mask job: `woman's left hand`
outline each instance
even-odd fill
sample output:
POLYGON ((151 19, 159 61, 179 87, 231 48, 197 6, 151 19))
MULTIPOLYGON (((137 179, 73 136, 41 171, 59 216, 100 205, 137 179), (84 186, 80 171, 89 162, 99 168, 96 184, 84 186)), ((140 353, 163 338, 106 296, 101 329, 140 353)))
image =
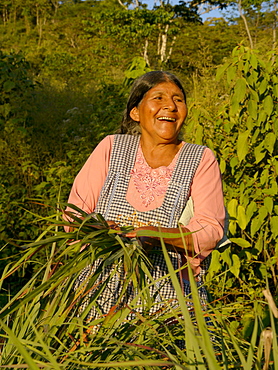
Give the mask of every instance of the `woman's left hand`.
POLYGON ((131 238, 137 237, 137 235, 138 231, 147 230, 154 231, 158 231, 158 228, 153 226, 142 226, 144 227, 140 227, 133 230, 124 234, 124 236, 131 238))
MULTIPOLYGON (((133 230, 123 235, 130 238, 138 237, 137 236, 138 231, 146 230, 155 231, 161 231, 166 233, 170 233, 179 234, 179 236, 175 238, 169 237, 164 238, 166 247, 180 252, 181 253, 185 254, 185 250, 187 250, 187 255, 191 256, 195 254, 193 244, 192 236, 187 228, 183 227, 181 231, 188 234, 181 237, 179 228, 166 228, 162 227, 160 228, 153 226, 144 226, 133 230)), ((141 236, 139 238, 143 246, 146 250, 150 250, 154 245, 160 245, 160 237, 155 237, 141 236)))

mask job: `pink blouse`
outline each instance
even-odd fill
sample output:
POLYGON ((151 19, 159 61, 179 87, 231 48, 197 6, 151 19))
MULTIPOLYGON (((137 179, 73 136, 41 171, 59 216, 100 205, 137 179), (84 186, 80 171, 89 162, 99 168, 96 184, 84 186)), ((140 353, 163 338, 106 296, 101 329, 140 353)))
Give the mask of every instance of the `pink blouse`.
MULTIPOLYGON (((196 256, 195 258, 190 258, 190 264, 195 274, 198 274, 200 262, 211 253, 217 243, 223 236, 223 231, 225 215, 221 177, 218 164, 215 157, 210 149, 206 148, 193 180, 190 194, 193 200, 194 206, 194 215, 191 219, 188 225, 185 225, 191 232, 198 231, 192 234, 196 256)), ((110 157, 114 138, 114 135, 110 135, 101 141, 92 153, 75 179, 70 194, 68 202, 73 204, 84 210, 87 214, 93 212, 95 208, 102 188, 107 177, 110 157)), ((150 168, 145 160, 140 147, 139 148, 134 168, 131 173, 131 178, 126 197, 127 201, 137 210, 142 212, 157 208, 162 204, 167 187, 179 153, 175 157, 172 162, 167 168, 163 166, 156 169, 150 168), (143 176, 146 184, 142 187, 142 176, 143 176)))
POLYGON ((145 160, 140 144, 138 150, 135 162, 134 168, 131 172, 131 178, 126 196, 126 200, 137 210, 141 212, 152 210, 161 206, 163 202, 166 191, 179 155, 180 149, 168 166, 161 166, 158 168, 151 168, 145 160))

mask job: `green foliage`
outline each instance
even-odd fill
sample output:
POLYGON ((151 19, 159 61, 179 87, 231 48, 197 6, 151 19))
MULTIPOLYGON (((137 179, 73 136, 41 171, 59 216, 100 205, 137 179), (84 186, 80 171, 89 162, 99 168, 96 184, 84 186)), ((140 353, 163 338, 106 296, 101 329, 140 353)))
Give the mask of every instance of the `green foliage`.
MULTIPOLYGON (((277 294, 277 234, 275 230, 277 226, 277 126, 278 121, 277 98, 277 58, 273 61, 271 53, 266 60, 259 59, 257 53, 238 45, 234 50, 231 59, 218 69, 216 79, 213 83, 221 89, 219 84, 224 84, 228 94, 214 98, 215 106, 210 111, 199 108, 197 103, 192 107, 189 127, 195 127, 195 140, 208 145, 215 153, 219 160, 222 174, 227 209, 230 216, 230 239, 233 246, 223 251, 214 251, 208 280, 212 279, 211 290, 215 292, 215 298, 220 298, 223 292, 216 293, 216 285, 225 280, 226 297, 223 302, 230 303, 236 291, 247 301, 251 302, 262 298, 262 291, 267 280, 273 293, 277 294)), ((242 326, 243 335, 247 335, 246 327, 242 326)), ((237 318, 242 324, 245 319, 237 318)))
MULTIPOLYGON (((10 350, 24 355, 30 366, 35 366, 16 338, 22 338, 24 345, 38 353, 43 350, 56 368, 61 365, 64 348, 71 342, 66 329, 70 328, 72 337, 84 343, 82 334, 89 328, 72 313, 73 321, 60 324, 69 312, 67 302, 73 302, 69 291, 75 277, 62 285, 56 296, 52 290, 40 308, 48 307, 46 316, 37 311, 38 301, 32 301, 32 289, 38 286, 55 264, 65 266, 74 259, 81 266, 74 246, 67 248, 68 256, 63 253, 62 241, 57 241, 61 252, 51 258, 50 245, 37 249, 30 262, 23 262, 27 256, 21 246, 23 240, 37 240, 42 232, 49 232, 48 228, 58 203, 66 201, 73 179, 98 142, 117 128, 127 96, 127 88, 132 80, 150 69, 162 67, 175 73, 185 82, 190 111, 186 129, 186 140, 208 145, 215 153, 219 161, 222 174, 227 208, 230 214, 230 231, 231 247, 213 252, 208 282, 216 304, 210 320, 224 323, 216 336, 223 355, 220 366, 227 367, 231 358, 241 358, 244 369, 252 368, 250 358, 255 357, 254 369, 261 369, 264 360, 263 333, 269 325, 275 338, 275 323, 265 304, 262 291, 268 284, 273 295, 277 296, 277 224, 278 220, 277 191, 277 103, 278 96, 277 59, 275 53, 269 55, 274 14, 268 12, 247 14, 258 52, 252 52, 239 44, 246 36, 242 23, 236 20, 232 25, 222 19, 212 20, 203 25, 194 23, 197 18, 184 4, 149 10, 143 6, 133 11, 125 11, 117 1, 43 1, 34 4, 30 1, 1 1, 0 39, 3 50, 0 54, 0 245, 1 249, 0 270, 4 270, 7 264, 22 259, 18 269, 3 281, 0 307, 6 305, 9 299, 21 303, 16 307, 14 327, 7 317, 5 330, 13 343, 10 350), (34 327, 40 332, 35 341, 42 347, 32 347, 24 331, 36 333, 34 327), (18 298, 24 284, 31 300, 23 302, 18 298), (166 59, 162 58, 161 45, 162 35, 166 36, 166 59), (49 314, 52 319, 43 328, 36 324, 49 314), (60 344, 54 337, 41 339, 49 331, 65 341, 60 344), (60 348, 54 360, 46 349, 60 348), (225 58, 227 63, 217 69, 217 80, 214 70, 225 58), (62 309, 53 308, 51 300, 56 300, 62 309), (33 323, 23 315, 30 311, 33 323), (54 326, 60 316, 59 328, 54 326), (233 56, 227 58, 234 46, 233 56)), ((89 340, 88 350, 82 345, 71 354, 67 362, 76 370, 74 361, 90 359, 97 367, 102 360, 100 353, 108 354, 107 361, 139 358, 150 361, 162 360, 156 349, 163 347, 162 352, 173 362, 171 366, 194 366, 196 359, 203 361, 203 348, 192 351, 190 346, 185 358, 174 345, 175 354, 169 353, 168 345, 162 341, 165 330, 173 343, 175 337, 185 338, 183 329, 171 328, 162 321, 153 317, 140 322, 139 318, 133 327, 117 326, 111 318, 112 330, 108 325, 89 340), (148 329, 151 325, 157 330, 151 334, 148 329), (136 337, 136 346, 128 345, 136 337), (151 350, 141 347, 148 342, 151 350), (111 337, 118 338, 111 344, 111 337)), ((198 347, 193 336, 188 340, 198 347)), ((148 362, 148 367, 160 365, 148 362)), ((56 274, 50 282, 55 285, 56 274)), ((92 256, 83 254, 88 261, 92 256)))
POLYGON ((143 57, 134 57, 130 66, 125 72, 125 76, 126 78, 124 82, 124 85, 130 86, 133 82, 135 79, 148 72, 152 70, 147 66, 147 64, 143 57))
MULTIPOLYGON (((145 231, 143 235, 161 237, 161 246, 168 268, 170 277, 177 293, 178 304, 175 308, 168 301, 162 301, 160 310, 152 314, 148 313, 153 304, 153 297, 148 294, 150 285, 146 283, 145 277, 148 273, 149 261, 142 248, 138 243, 120 237, 116 231, 110 229, 103 218, 96 214, 86 214, 75 206, 75 210, 81 214, 82 218, 69 214, 74 220, 70 223, 63 221, 55 215, 48 219, 49 227, 36 241, 25 245, 23 254, 17 263, 9 264, 6 268, 1 280, 14 273, 24 264, 37 265, 36 273, 0 311, 1 366, 8 367, 20 366, 35 369, 45 366, 54 369, 86 369, 90 368, 157 369, 161 368, 213 370, 229 368, 235 364, 244 370, 259 369, 271 358, 270 369, 275 369, 277 362, 276 324, 270 310, 270 327, 263 331, 262 315, 256 303, 245 317, 245 323, 249 318, 254 319, 254 324, 250 331, 251 337, 250 341, 238 338, 236 321, 230 320, 234 317, 229 312, 210 308, 204 312, 199 300, 197 287, 191 269, 189 275, 193 296, 184 298, 177 273, 173 268, 160 232, 145 231), (96 305, 97 294, 95 293, 85 310, 81 310, 80 306, 89 291, 94 288, 97 275, 101 273, 103 263, 117 266, 117 270, 122 268, 126 271, 122 292, 131 284, 136 288, 137 294, 128 305, 121 305, 121 295, 112 310, 106 315, 97 317, 90 322, 86 322, 86 315, 91 308, 96 305), (94 275, 84 284, 74 289, 76 278, 84 268, 99 258, 103 258, 101 264, 94 275), (33 256, 45 248, 47 257, 39 263, 34 261, 33 256), (73 228, 68 234, 58 229, 63 224, 73 228), (269 348, 264 347, 267 333, 274 339, 269 341, 269 348), (177 340, 185 340, 186 345, 185 349, 178 345, 177 340), (193 303, 194 311, 189 312, 187 302, 193 303), (87 246, 81 253, 80 246, 87 246), (261 330, 261 338, 256 341, 261 330), (134 317, 129 316, 132 311, 134 317)), ((99 292, 105 287, 107 281, 100 281, 99 292)))
POLYGON ((30 104, 34 85, 30 77, 30 66, 23 56, 18 54, 5 55, 0 49, 0 88, 1 92, 0 101, 0 130, 3 130, 4 126, 7 131, 11 131, 15 128, 23 130, 26 126, 28 113, 30 109, 30 104))
MULTIPOLYGON (((6 55, 2 52, 1 56, 2 70, 2 86, 12 82, 14 88, 3 90, 0 108, 9 104, 10 110, 4 119, 0 133, 0 241, 0 249, 8 243, 9 247, 1 251, 0 271, 3 271, 8 260, 16 260, 20 252, 20 240, 34 240, 44 227, 44 222, 33 221, 33 213, 40 213, 42 217, 51 214, 59 201, 66 202, 74 178, 89 155, 102 138, 114 131, 118 125, 126 97, 124 88, 111 84, 90 87, 90 92, 77 92, 71 89, 58 90, 50 86, 34 85, 28 73, 30 67, 23 57, 17 54, 6 55)), ((5 281, 4 290, 11 295, 18 290, 18 286, 31 276, 33 272, 29 269, 23 269, 17 272, 18 276, 5 281)), ((39 259, 44 258, 42 252, 35 257, 39 259)), ((7 299, 6 293, 3 294, 3 302, 7 299)))

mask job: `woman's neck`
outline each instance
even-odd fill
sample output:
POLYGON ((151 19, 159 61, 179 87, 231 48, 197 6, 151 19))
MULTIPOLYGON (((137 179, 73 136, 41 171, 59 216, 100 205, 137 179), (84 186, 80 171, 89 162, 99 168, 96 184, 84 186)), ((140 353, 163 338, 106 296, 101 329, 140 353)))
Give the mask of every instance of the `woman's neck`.
POLYGON ((182 141, 178 140, 177 139, 177 143, 154 143, 148 142, 141 137, 140 144, 146 161, 151 168, 157 168, 161 166, 166 166, 166 167, 170 165, 175 156, 183 145, 182 141))

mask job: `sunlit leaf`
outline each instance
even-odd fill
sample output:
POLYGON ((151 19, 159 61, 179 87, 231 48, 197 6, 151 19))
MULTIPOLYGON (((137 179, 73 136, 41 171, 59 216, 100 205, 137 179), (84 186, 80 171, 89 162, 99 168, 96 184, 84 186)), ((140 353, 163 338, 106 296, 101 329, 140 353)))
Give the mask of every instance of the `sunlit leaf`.
POLYGON ((264 146, 268 151, 271 155, 273 152, 275 143, 277 139, 276 140, 276 135, 272 132, 271 132, 267 134, 264 140, 264 146))
POLYGON ((238 255, 234 254, 232 254, 232 267, 231 265, 230 270, 237 278, 239 275, 241 263, 239 258, 238 255))
POLYGON ((241 238, 230 238, 231 242, 236 244, 242 247, 243 248, 247 248, 251 247, 251 246, 250 242, 245 239, 241 238))
POLYGON ((273 110, 273 101, 271 96, 269 95, 267 95, 263 102, 263 106, 264 110, 266 113, 266 114, 270 116, 272 114, 273 110))
POLYGON ((250 134, 249 130, 243 132, 238 135, 237 144, 237 155, 240 162, 245 159, 246 156, 248 152, 248 138, 250 134))
POLYGON ((273 207, 273 199, 270 197, 266 197, 264 200, 264 204, 266 208, 270 215, 272 213, 273 207))
POLYGON ((237 220, 238 224, 242 230, 246 230, 245 229, 247 225, 247 220, 246 216, 245 209, 243 206, 239 205, 237 211, 237 220))

